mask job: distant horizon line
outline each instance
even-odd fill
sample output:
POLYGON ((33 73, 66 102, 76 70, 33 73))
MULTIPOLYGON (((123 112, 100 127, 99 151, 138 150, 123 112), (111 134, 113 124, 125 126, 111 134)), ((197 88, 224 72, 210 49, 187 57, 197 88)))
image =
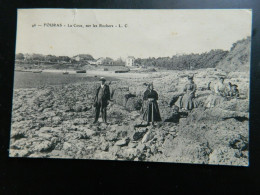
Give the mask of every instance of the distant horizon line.
POLYGON ((15 52, 15 55, 19 54, 19 53, 32 55, 33 54, 43 55, 45 56, 50 55, 58 57, 65 56, 71 58, 72 58, 79 55, 91 55, 94 59, 105 58, 110 58, 114 60, 121 59, 125 59, 129 57, 134 57, 136 59, 140 58, 140 59, 157 58, 165 58, 169 57, 170 58, 174 56, 191 55, 191 54, 198 55, 199 55, 210 52, 215 50, 230 51, 234 44, 247 39, 250 38, 251 40, 251 35, 247 36, 234 42, 230 48, 229 50, 221 49, 217 48, 215 49, 211 49, 207 51, 195 53, 186 53, 182 52, 174 54, 170 56, 160 56, 154 57, 156 56, 142 57, 136 57, 133 55, 128 55, 127 57, 117 56, 119 57, 102 56, 97 57, 93 57, 93 54, 87 53, 80 53, 72 56, 68 55, 61 55, 49 54, 35 53, 19 52, 15 52))
POLYGON ((217 49, 212 49, 210 50, 205 52, 197 53, 180 53, 174 54, 171 56, 162 56, 154 57, 156 56, 142 57, 144 58, 140 57, 135 57, 134 55, 130 55, 126 57, 120 57, 122 56, 114 58, 109 56, 97 57, 98 58, 93 57, 93 56, 92 54, 88 53, 82 53, 75 55, 71 56, 67 55, 60 55, 50 54, 34 53, 25 53, 21 52, 15 53, 15 55, 20 54, 26 55, 25 54, 31 55, 35 54, 36 55, 40 55, 47 56, 49 55, 57 57, 67 57, 71 58, 75 57, 79 55, 89 55, 91 56, 95 59, 104 58, 110 58, 114 60, 122 58, 120 59, 122 59, 130 57, 134 57, 136 59, 140 58, 140 59, 157 58, 168 58, 168 57, 170 58, 174 56, 188 55, 192 55, 192 54, 196 55, 200 55, 206 53, 210 53, 208 52, 219 50, 225 51, 229 51, 231 50, 217 49))

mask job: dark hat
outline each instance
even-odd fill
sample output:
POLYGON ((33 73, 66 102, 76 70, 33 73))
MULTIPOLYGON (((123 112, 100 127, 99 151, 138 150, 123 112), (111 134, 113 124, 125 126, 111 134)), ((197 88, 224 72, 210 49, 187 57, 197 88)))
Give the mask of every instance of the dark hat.
POLYGON ((219 79, 223 79, 224 81, 225 77, 224 76, 220 76, 219 79))
POLYGON ((100 81, 106 81, 106 80, 103 76, 102 78, 101 76, 100 81))

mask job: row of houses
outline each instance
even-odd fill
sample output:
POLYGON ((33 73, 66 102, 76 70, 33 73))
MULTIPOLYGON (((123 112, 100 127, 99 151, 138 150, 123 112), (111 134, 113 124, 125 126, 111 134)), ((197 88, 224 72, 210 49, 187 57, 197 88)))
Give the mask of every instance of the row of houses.
POLYGON ((67 56, 56 56, 52 55, 32 54, 26 54, 18 53, 20 54, 16 54, 16 63, 19 64, 39 64, 37 65, 44 64, 70 64, 75 63, 79 64, 100 65, 108 65, 123 66, 127 66, 131 67, 136 65, 135 62, 135 58, 132 56, 128 56, 124 62, 122 59, 114 60, 110 58, 106 57, 107 58, 100 57, 102 58, 94 59, 91 55, 87 54, 80 54, 75 56, 71 58, 67 56))
MULTIPOLYGON (((76 55, 78 56, 74 56, 72 59, 78 62, 83 62, 87 63, 91 65, 115 65, 115 63, 112 59, 104 58, 102 57, 95 60, 94 58, 93 60, 85 59, 86 58, 79 56, 81 55, 76 55)), ((130 56, 126 58, 125 63, 126 64, 121 64, 119 65, 131 66, 135 66, 135 58, 132 56, 130 56)))

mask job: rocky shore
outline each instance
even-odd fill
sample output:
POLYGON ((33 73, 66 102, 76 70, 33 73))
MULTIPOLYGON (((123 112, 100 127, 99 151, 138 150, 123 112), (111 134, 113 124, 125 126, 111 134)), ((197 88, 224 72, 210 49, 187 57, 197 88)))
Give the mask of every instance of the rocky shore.
POLYGON ((231 82, 237 84, 242 98, 230 100, 213 108, 207 109, 202 106, 193 110, 186 116, 180 118, 179 123, 173 122, 163 122, 171 117, 173 110, 169 105, 170 101, 181 93, 186 81, 186 76, 194 73, 194 82, 198 85, 197 98, 201 105, 211 93, 207 88, 208 83, 224 73, 216 69, 202 69, 204 70, 188 71, 153 72, 147 77, 140 77, 127 78, 111 82, 110 87, 112 99, 108 107, 108 124, 100 123, 93 125, 94 116, 93 105, 94 92, 98 85, 96 82, 92 82, 35 88, 14 90, 10 151, 10 157, 69 158, 88 159, 151 161, 232 165, 248 166, 249 104, 248 96, 249 86, 249 74, 233 72, 227 75, 226 82, 231 82), (154 127, 150 126, 146 127, 142 126, 142 115, 140 111, 142 106, 142 95, 146 88, 145 82, 153 82, 155 90, 159 93, 158 103, 163 121, 154 127))

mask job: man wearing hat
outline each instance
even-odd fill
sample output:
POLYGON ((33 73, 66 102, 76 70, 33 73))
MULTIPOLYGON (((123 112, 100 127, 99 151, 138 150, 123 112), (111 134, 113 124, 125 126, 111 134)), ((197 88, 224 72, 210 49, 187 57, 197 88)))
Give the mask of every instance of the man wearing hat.
POLYGON ((100 111, 101 109, 101 113, 103 122, 107 123, 106 116, 106 110, 108 103, 108 102, 110 99, 110 93, 109 86, 106 84, 105 83, 106 79, 103 77, 100 78, 101 84, 98 88, 96 92, 96 95, 94 100, 95 112, 95 119, 93 123, 95 123, 97 122, 99 117, 100 111))

